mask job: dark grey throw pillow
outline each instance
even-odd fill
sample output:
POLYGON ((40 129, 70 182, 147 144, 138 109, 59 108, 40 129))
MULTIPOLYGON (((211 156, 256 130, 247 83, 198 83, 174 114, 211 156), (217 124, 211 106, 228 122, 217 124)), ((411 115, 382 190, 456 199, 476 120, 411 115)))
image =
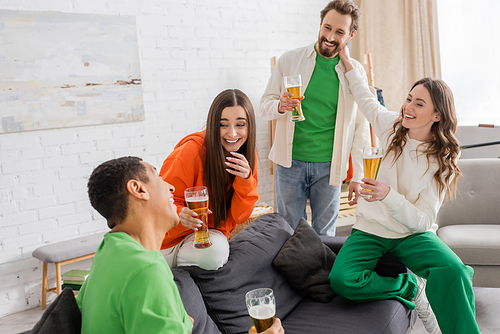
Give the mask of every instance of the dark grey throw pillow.
POLYGON ((207 311, 222 333, 227 334, 246 334, 252 325, 245 303, 245 294, 249 291, 256 288, 272 288, 276 299, 276 316, 283 319, 294 309, 303 298, 293 290, 280 273, 272 267, 272 261, 278 253, 282 246, 292 235, 293 230, 283 217, 275 213, 260 216, 238 234, 230 240, 230 255, 228 261, 222 268, 212 271, 207 271, 195 266, 179 268, 189 272, 197 285, 203 297, 207 311))
POLYGON ((336 257, 335 253, 328 247, 323 242, 306 220, 302 217, 293 235, 284 245, 273 261, 273 266, 282 273, 290 285, 300 294, 304 296, 309 296, 314 299, 321 302, 328 302, 336 296, 335 292, 331 289, 328 277, 336 257))
POLYGON ((43 314, 41 318, 34 327, 31 333, 34 334, 51 334, 55 333, 64 334, 77 334, 81 333, 81 313, 75 298, 73 291, 69 288, 65 288, 58 297, 54 300, 43 314))

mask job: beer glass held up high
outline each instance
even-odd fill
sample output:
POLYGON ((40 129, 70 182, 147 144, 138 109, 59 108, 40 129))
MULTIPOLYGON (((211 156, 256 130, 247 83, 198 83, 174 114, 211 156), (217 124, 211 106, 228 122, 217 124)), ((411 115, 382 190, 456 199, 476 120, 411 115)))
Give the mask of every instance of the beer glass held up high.
POLYGON ((247 292, 245 296, 246 304, 249 314, 256 329, 257 333, 260 333, 271 327, 274 322, 276 309, 275 302, 275 298, 272 289, 268 288, 259 288, 247 292))
POLYGON ((287 91, 293 94, 293 96, 289 98, 299 100, 299 104, 292 112, 291 122, 296 122, 305 120, 305 117, 303 116, 300 98, 301 98, 302 94, 302 80, 301 75, 296 75, 292 76, 284 76, 284 85, 287 91))
POLYGON ((195 234, 194 247, 201 249, 210 247, 212 244, 209 234, 208 229, 208 202, 209 198, 208 193, 208 189, 204 186, 195 186, 197 187, 186 188, 184 192, 186 201, 188 208, 196 212, 199 215, 196 218, 202 222, 202 226, 198 230, 194 232, 195 234))
MULTIPOLYGON (((363 159, 364 173, 364 177, 369 178, 376 180, 380 166, 383 156, 383 149, 375 147, 365 147, 363 150, 363 159)), ((366 195, 360 194, 361 197, 366 198, 371 198, 371 195, 366 195)), ((367 189, 363 189, 367 191, 372 191, 367 189)))

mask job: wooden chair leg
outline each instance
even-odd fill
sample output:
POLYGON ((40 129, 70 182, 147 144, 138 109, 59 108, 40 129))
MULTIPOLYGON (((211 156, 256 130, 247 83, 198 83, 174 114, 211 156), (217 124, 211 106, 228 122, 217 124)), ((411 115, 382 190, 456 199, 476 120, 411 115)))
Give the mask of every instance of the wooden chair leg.
POLYGON ((59 262, 57 262, 55 263, 56 273, 56 292, 57 296, 61 293, 62 289, 61 288, 61 266, 59 262))
POLYGON ((46 309, 47 291, 47 263, 44 262, 43 265, 42 284, 42 294, 41 309, 44 310, 46 309))

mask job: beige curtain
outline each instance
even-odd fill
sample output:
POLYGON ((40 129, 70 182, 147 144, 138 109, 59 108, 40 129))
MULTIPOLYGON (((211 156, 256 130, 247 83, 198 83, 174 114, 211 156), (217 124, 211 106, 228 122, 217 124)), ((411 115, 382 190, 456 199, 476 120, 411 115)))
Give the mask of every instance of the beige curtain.
POLYGON ((372 57, 375 86, 382 89, 386 105, 390 110, 398 111, 413 83, 423 77, 441 78, 436 0, 354 0, 362 12, 360 23, 357 34, 351 43, 352 51, 352 57, 362 62, 364 53, 371 53, 372 57))

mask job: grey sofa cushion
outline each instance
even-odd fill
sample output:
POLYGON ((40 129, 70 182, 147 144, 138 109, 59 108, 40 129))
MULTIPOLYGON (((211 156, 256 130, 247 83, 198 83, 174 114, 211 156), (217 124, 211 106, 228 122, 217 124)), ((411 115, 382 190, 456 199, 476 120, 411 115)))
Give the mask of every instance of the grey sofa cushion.
POLYGON ((217 327, 208 314, 202 297, 195 283, 187 271, 176 269, 172 269, 175 283, 176 283, 187 314, 194 319, 194 324, 192 334, 221 334, 217 327))
POLYGON ((41 318, 37 323, 32 330, 31 334, 50 334, 54 333, 63 334, 79 334, 81 331, 81 313, 74 296, 73 291, 69 288, 65 288, 61 293, 50 305, 43 314, 41 318))
POLYGON ((463 262, 469 265, 500 265, 500 225, 486 225, 474 224, 472 225, 450 225, 440 228, 437 233, 440 238, 460 257, 463 262))
POLYGON ((251 224, 230 240, 230 254, 227 264, 215 271, 207 271, 197 267, 181 267, 181 269, 187 270, 198 286, 203 297, 208 313, 218 326, 220 331, 228 334, 247 333, 252 324, 245 305, 245 293, 253 289, 264 287, 273 289, 277 303, 276 314, 278 318, 284 318, 293 310, 302 299, 290 286, 279 272, 272 267, 271 263, 283 245, 292 235, 293 231, 287 222, 279 214, 274 213, 261 216, 255 220, 251 224))
POLYGON ((361 303, 350 301, 341 296, 337 296, 328 303, 319 303, 306 297, 282 322, 286 334, 322 333, 337 334, 368 334, 373 333, 396 334, 407 333, 410 320, 409 311, 403 304, 396 300, 392 299, 370 302, 361 303))
POLYGON ((458 165, 464 175, 458 178, 456 199, 443 205, 438 212, 436 222, 440 228, 449 225, 474 225, 478 224, 491 225, 499 225, 500 207, 498 204, 498 188, 500 185, 500 159, 459 159, 458 165))
POLYGON ((305 296, 309 295, 312 298, 323 303, 328 302, 337 294, 331 289, 328 277, 333 265, 336 255, 329 247, 325 245, 317 234, 304 218, 301 219, 292 237, 288 239, 272 263, 275 268, 282 273, 290 285, 301 295, 305 296))

